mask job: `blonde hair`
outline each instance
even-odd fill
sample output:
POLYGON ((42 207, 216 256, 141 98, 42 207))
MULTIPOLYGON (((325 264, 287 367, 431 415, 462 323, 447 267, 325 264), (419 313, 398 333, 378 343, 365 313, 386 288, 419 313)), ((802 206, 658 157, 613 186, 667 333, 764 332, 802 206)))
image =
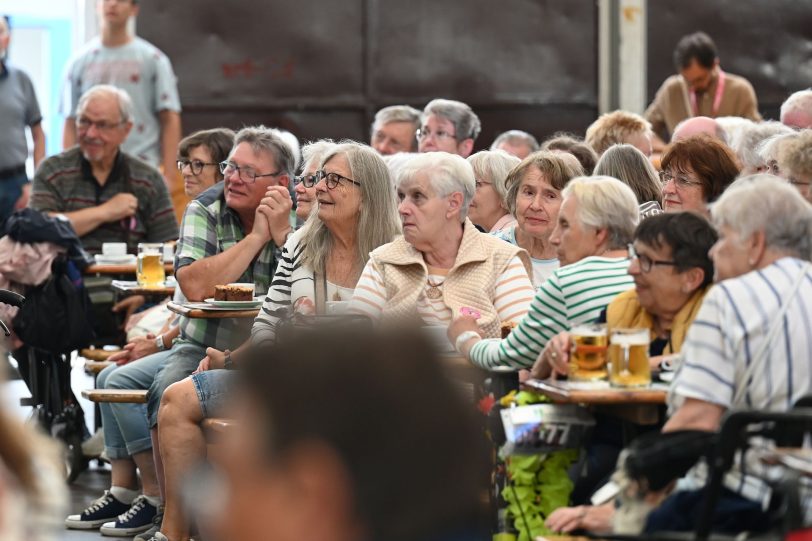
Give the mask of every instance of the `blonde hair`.
POLYGON ((594 176, 573 178, 561 193, 564 198, 575 197, 578 201, 577 219, 583 224, 598 229, 608 229, 608 249, 623 249, 632 241, 635 229, 639 221, 639 206, 634 193, 628 185, 615 178, 607 176, 594 176))
POLYGON ((614 144, 629 142, 630 137, 636 134, 651 134, 651 124, 640 115, 622 110, 617 110, 602 115, 586 129, 585 142, 591 146, 599 156, 614 144))
MULTIPOLYGON (((397 211, 395 191, 386 165, 380 155, 370 147, 353 141, 342 141, 322 158, 320 167, 337 155, 346 157, 352 178, 358 182, 362 201, 356 228, 356 240, 358 263, 362 266, 366 264, 370 252, 379 246, 392 241, 401 230, 400 222, 397 211)), ((316 272, 323 273, 326 269, 326 260, 332 247, 333 237, 326 225, 318 217, 318 212, 312 212, 304 226, 307 230, 302 239, 303 251, 302 262, 316 272)))
POLYGON ((782 175, 789 177, 800 175, 805 177, 812 175, 812 129, 806 129, 798 132, 778 146, 777 159, 782 175))

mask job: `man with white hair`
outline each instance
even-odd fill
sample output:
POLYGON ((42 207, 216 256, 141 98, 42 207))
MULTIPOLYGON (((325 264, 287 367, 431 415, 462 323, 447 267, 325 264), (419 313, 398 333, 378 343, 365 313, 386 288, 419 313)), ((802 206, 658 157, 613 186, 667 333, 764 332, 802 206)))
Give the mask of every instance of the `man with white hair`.
POLYGON ((539 143, 533 135, 521 130, 509 130, 498 135, 491 145, 490 150, 502 150, 521 159, 523 159, 533 152, 539 150, 539 143))
POLYGON ((426 152, 443 151, 466 158, 473 152, 474 143, 481 130, 481 126, 479 118, 467 104, 458 101, 445 99, 435 99, 428 103, 422 113, 420 130, 417 135, 420 153, 426 152))
POLYGON ((133 100, 133 128, 123 144, 124 151, 156 167, 163 164, 163 172, 167 179, 175 178, 175 163, 177 148, 181 138, 180 102, 177 87, 177 80, 168 57, 154 45, 132 34, 129 29, 129 21, 138 15, 140 0, 121 0, 113 1, 97 0, 98 18, 100 22, 100 36, 90 41, 71 60, 66 71, 63 100, 60 105, 60 113, 66 117, 63 132, 63 148, 67 149, 74 145, 78 135, 75 128, 76 109, 80 95, 95 85, 109 84, 125 90, 133 100))
POLYGON ((407 105, 394 105, 383 108, 376 113, 371 132, 371 146, 382 155, 390 155, 402 152, 416 152, 417 148, 416 133, 420 126, 420 111, 407 105))
POLYGON ((780 111, 780 121, 791 128, 796 129, 805 129, 812 128, 812 88, 794 92, 782 105, 780 111))
POLYGON ((138 242, 162 242, 178 239, 178 226, 166 186, 160 173, 153 167, 122 150, 121 146, 133 128, 133 106, 126 92, 110 85, 100 85, 90 89, 79 100, 75 122, 78 145, 60 154, 46 159, 37 170, 34 178, 30 206, 38 210, 63 217, 70 222, 88 253, 100 253, 104 242, 126 242, 130 253, 135 253, 138 242))

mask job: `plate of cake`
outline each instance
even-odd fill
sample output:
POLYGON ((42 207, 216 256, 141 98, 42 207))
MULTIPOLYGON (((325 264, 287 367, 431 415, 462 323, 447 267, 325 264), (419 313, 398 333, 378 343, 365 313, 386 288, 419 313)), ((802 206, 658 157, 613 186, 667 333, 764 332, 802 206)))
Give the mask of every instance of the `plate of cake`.
POLYGON ((218 285, 215 286, 215 297, 205 299, 205 302, 210 304, 215 307, 236 309, 255 308, 261 305, 263 301, 262 297, 254 298, 255 287, 253 283, 230 283, 232 284, 218 285))

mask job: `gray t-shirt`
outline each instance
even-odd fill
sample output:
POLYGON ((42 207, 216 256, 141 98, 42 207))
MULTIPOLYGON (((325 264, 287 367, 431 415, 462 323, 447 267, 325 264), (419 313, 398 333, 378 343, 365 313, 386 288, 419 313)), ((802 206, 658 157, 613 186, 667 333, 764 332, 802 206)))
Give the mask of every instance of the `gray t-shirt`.
POLYGON ((159 111, 167 110, 180 112, 181 108, 177 87, 177 80, 168 57, 156 47, 141 38, 135 37, 131 42, 119 47, 105 47, 99 38, 92 39, 71 61, 68 65, 60 109, 60 114, 74 118, 79 99, 84 92, 98 84, 110 84, 127 91, 133 101, 134 111, 134 125, 121 149, 157 168, 161 162, 159 111))
POLYGON ((12 168, 24 165, 28 156, 28 151, 25 128, 34 126, 40 123, 42 119, 37 99, 32 82, 24 72, 11 66, 3 65, 0 70, 0 115, 0 170, 12 168))

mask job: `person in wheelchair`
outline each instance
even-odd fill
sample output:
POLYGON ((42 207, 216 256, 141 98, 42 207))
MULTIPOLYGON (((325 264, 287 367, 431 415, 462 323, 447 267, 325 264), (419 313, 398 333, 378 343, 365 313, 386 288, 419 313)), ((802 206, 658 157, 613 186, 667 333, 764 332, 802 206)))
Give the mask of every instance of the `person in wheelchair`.
MULTIPOLYGON (((786 412, 802 397, 812 392, 812 334, 809 315, 812 309, 812 208, 790 184, 772 175, 756 175, 736 180, 712 207, 712 218, 720 236, 709 253, 714 263, 716 284, 707 294, 682 346, 682 360, 668 395, 670 417, 663 429, 664 433, 688 430, 718 432, 726 412, 743 409, 776 412, 786 412)), ((761 463, 747 461, 734 465, 725 480, 725 490, 717 503, 713 529, 727 533, 756 530, 770 524, 771 487, 763 480, 761 463)), ((703 468, 695 467, 677 483, 675 492, 653 498, 663 501, 649 513, 643 525, 646 532, 694 529, 702 499, 703 468)), ((602 531, 613 529, 614 504, 592 507, 582 506, 558 509, 547 519, 547 526, 554 530, 567 532, 579 529, 602 531)))

